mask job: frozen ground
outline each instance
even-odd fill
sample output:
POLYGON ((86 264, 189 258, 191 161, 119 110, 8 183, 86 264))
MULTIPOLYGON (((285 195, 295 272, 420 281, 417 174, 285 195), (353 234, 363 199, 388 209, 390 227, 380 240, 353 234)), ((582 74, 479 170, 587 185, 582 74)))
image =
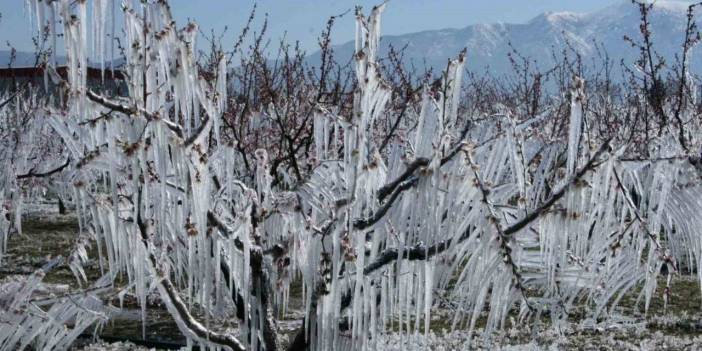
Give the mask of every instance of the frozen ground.
MULTIPOLYGON (((558 331, 546 326, 532 328, 527 325, 519 325, 504 332, 493 334, 488 340, 477 331, 470 339, 466 331, 450 331, 451 311, 439 310, 432 319, 431 330, 426 337, 423 332, 406 335, 391 333, 368 345, 379 350, 462 350, 466 349, 531 350, 702 350, 702 318, 699 288, 694 276, 677 276, 674 281, 670 305, 664 312, 661 295, 654 297, 648 317, 637 310, 634 297, 624 298, 619 311, 635 317, 597 324, 592 322, 578 321, 558 331)), ((77 228, 75 217, 71 215, 58 215, 51 204, 31 206, 23 224, 24 234, 12 236, 0 272, 0 280, 7 281, 32 272, 43 265, 49 258, 58 255, 66 255, 77 228)), ((144 350, 176 347, 184 341, 170 317, 156 302, 148 310, 146 340, 141 336, 141 322, 133 300, 128 295, 124 301, 126 308, 117 314, 102 330, 99 336, 115 342, 95 341, 87 334, 73 349, 86 351, 109 350, 144 350), (136 345, 144 342, 153 348, 136 345)), ((66 268, 59 268, 47 275, 45 294, 60 294, 78 288, 71 272, 66 268)), ((301 302, 293 297, 291 301, 291 310, 279 324, 282 345, 286 345, 302 320, 301 302)), ((87 264, 86 274, 94 278, 99 276, 99 268, 96 259, 87 264)))
POLYGON ((459 331, 436 334, 432 332, 426 337, 422 335, 407 336, 401 337, 395 333, 379 339, 378 350, 434 350, 438 351, 478 349, 489 350, 598 350, 702 350, 702 337, 692 334, 687 335, 651 330, 640 324, 629 326, 615 325, 600 329, 572 328, 558 333, 552 330, 535 333, 534 339, 527 342, 519 342, 527 337, 524 332, 514 330, 495 335, 492 340, 474 337, 471 342, 467 341, 467 333, 459 331))

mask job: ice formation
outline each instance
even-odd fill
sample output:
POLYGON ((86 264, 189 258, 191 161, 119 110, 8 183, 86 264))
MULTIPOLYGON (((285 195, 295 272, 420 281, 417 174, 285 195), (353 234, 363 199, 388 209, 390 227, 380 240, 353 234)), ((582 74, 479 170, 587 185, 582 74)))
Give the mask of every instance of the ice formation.
MULTIPOLYGON (((273 184, 267 150, 256 150, 254 174, 247 174, 232 145, 222 141, 219 129, 227 106, 227 67, 224 58, 219 59, 216 79, 207 81, 199 73, 194 53, 198 27, 192 22, 179 30, 165 1, 143 1, 123 8, 127 95, 119 97, 96 91, 86 83, 88 58, 95 58, 105 70, 109 22, 115 5, 108 1, 27 1, 38 24, 56 16, 62 19, 64 44, 69 66, 64 100, 36 110, 46 116, 46 123, 34 127, 37 134, 49 126, 62 140, 70 161, 59 183, 75 202, 82 230, 69 264, 77 279, 85 283, 86 240, 99 243, 103 281, 125 276, 145 315, 147 294, 157 293, 191 344, 237 350, 275 348, 276 311, 285 310, 292 280, 302 281, 304 306, 303 341, 312 350, 347 349, 375 349, 384 332, 395 331, 401 343, 422 333, 429 338, 432 312, 440 295, 455 306, 451 327, 468 329, 468 340, 480 317, 485 317, 485 332, 504 328, 515 309, 521 322, 549 316, 558 326, 578 304, 588 305, 586 318, 597 320, 638 284, 647 308, 662 270, 673 275, 681 262, 692 268, 702 264, 702 239, 698 236, 701 187, 681 181, 692 177, 689 164, 623 160, 624 149, 608 140, 589 150, 583 143, 582 81, 578 79, 571 98, 568 137, 565 143, 525 139, 524 134, 534 121, 519 121, 509 114, 475 124, 467 135, 457 133, 459 99, 465 52, 450 62, 443 75, 441 91, 424 88, 412 136, 381 151, 373 132, 387 113, 391 92, 377 63, 383 5, 373 8, 369 17, 357 13, 355 66, 357 83, 351 116, 320 106, 313 117, 315 166, 304 182, 282 189, 273 184), (238 333, 215 330, 209 319, 227 312, 238 319, 238 333), (557 163, 565 153, 565 170, 557 163)), ((64 348, 76 335, 67 329, 46 338, 20 331, 56 327, 41 320, 8 315, 19 328, 12 333, 0 327, 2 345, 31 342, 42 347, 64 348)), ((15 175, 32 173, 25 159, 16 159, 0 180, 1 213, 21 213, 22 195, 15 183, 15 175)), ((98 301, 87 295, 79 304, 90 312, 62 302, 41 313, 54 318, 76 318, 75 331, 103 317, 98 301)), ((25 281, 4 288, 8 311, 28 302, 41 277, 40 271, 25 281)), ((678 151, 663 136, 655 157, 666 158, 678 151)), ((11 222, 20 230, 18 219, 12 221, 0 217, 0 244, 4 246, 11 222)), ((13 113, 4 105, 1 114, 13 113)))

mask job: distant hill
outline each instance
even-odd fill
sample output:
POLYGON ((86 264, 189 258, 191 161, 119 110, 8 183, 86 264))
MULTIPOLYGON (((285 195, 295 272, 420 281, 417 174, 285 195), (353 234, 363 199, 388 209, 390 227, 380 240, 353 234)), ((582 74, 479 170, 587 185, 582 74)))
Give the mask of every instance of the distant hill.
MULTIPOLYGON (((36 57, 34 53, 25 52, 17 51, 15 54, 15 59, 11 66, 16 68, 25 67, 33 67, 36 61, 36 57)), ((11 61, 11 51, 7 50, 0 50, 0 68, 7 68, 11 61)), ((65 62, 65 57, 57 57, 57 63, 61 63, 65 62)))
MULTIPOLYGON (((509 43, 523 55, 537 60, 541 66, 553 64, 552 53, 554 49, 558 52, 565 48, 567 40, 587 60, 592 60, 597 54, 596 43, 605 49, 617 65, 621 59, 631 64, 639 53, 622 39, 626 35, 638 39, 640 19, 637 7, 628 0, 592 13, 552 12, 542 14, 523 24, 500 23, 471 25, 461 29, 447 29, 426 31, 401 35, 388 35, 381 38, 381 54, 387 53, 390 44, 397 49, 405 46, 405 60, 420 68, 425 64, 439 70, 444 68, 448 58, 456 56, 463 48, 467 48, 467 67, 472 70, 482 70, 488 66, 493 74, 503 74, 511 71, 511 67, 507 55, 511 50, 509 43)), ((660 0, 655 3, 650 19, 655 49, 670 62, 681 48, 686 20, 686 11, 690 2, 684 1, 660 0)), ((335 53, 340 60, 352 56, 354 48, 354 42, 349 42, 335 47, 335 53)), ((691 61, 693 72, 702 73, 702 61, 698 47, 691 61)), ((319 61, 319 52, 311 55, 308 59, 312 65, 319 61)), ((390 6, 383 16, 393 16, 390 6)), ((698 23, 702 26, 702 16, 698 13, 696 17, 698 23)))
MULTIPOLYGON (((406 63, 411 63, 421 70, 425 65, 439 70, 444 68, 448 59, 457 55, 463 48, 467 48, 467 68, 476 71, 481 71, 487 68, 495 75, 511 73, 511 67, 507 54, 511 51, 510 44, 522 55, 533 59, 543 67, 553 65, 552 53, 564 50, 567 42, 584 57, 589 65, 597 56, 597 45, 604 49, 617 66, 620 60, 631 65, 638 56, 638 51, 623 40, 624 35, 639 39, 639 10, 628 0, 623 0, 618 4, 590 13, 554 12, 544 13, 523 24, 497 23, 472 25, 459 29, 443 29, 404 34, 383 36, 381 42, 381 55, 386 54, 390 45, 396 48, 406 47, 404 57, 406 63)), ((682 45, 688 1, 657 0, 650 18, 655 49, 671 64, 682 45)), ((343 61, 353 56, 354 42, 348 42, 334 47, 336 58, 343 61)), ((33 53, 17 52, 15 67, 33 66, 35 58, 33 53)), ((701 45, 695 49, 691 58, 692 72, 702 73, 701 45)), ((9 61, 10 51, 0 51, 0 68, 6 68, 9 61)), ((321 55, 317 52, 307 57, 308 64, 317 65, 321 55)), ((384 16, 393 16, 392 6, 403 6, 398 3, 388 7, 384 16)), ((702 27, 702 8, 698 8, 696 19, 702 27)), ((65 63, 65 57, 59 57, 57 61, 61 64, 65 63)), ((115 66, 121 65, 124 60, 118 59, 115 66)), ((439 1, 435 6, 444 6, 439 1)), ((100 67, 94 63, 91 67, 100 67)))
MULTIPOLYGON (((12 65, 14 68, 33 67, 36 62, 36 57, 34 53, 17 51, 15 54, 15 59, 12 65)), ((11 51, 7 50, 0 50, 0 69, 7 68, 11 60, 11 51)), ((67 58, 64 56, 56 56, 56 65, 65 65, 67 58)), ((124 63, 124 59, 115 59, 115 67, 119 67, 124 63)), ((100 68, 100 64, 91 62, 88 66, 95 68, 100 68)), ((105 65, 106 69, 110 67, 110 63, 106 61, 105 65)))

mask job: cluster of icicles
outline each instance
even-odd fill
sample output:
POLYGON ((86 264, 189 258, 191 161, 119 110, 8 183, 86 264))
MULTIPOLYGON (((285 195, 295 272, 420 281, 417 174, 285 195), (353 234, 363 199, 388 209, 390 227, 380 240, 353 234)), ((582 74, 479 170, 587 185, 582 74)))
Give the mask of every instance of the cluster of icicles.
MULTIPOLYGON (((86 261, 84 246, 95 244, 103 283, 125 277, 123 291, 135 294, 145 316, 148 294, 158 294, 191 344, 214 348, 234 346, 219 341, 235 340, 246 349, 264 349, 264 333, 274 315, 285 314, 292 280, 302 281, 306 336, 310 350, 373 349, 380 333, 392 330, 404 335, 429 332, 433 307, 449 309, 452 328, 476 329, 479 317, 485 317, 484 332, 507 327, 510 314, 521 322, 549 316, 558 326, 576 306, 587 305, 586 318, 600 318, 612 312, 621 296, 639 286, 647 309, 664 265, 669 276, 682 266, 692 269, 701 265, 702 238, 693 231, 702 225, 701 187, 680 179, 694 179, 694 169, 684 162, 628 161, 621 159, 625 147, 599 148, 583 137, 582 82, 573 91, 568 142, 548 142, 526 136, 547 114, 523 122, 508 114, 475 124, 461 136, 458 112, 464 54, 450 62, 444 74, 442 92, 423 91, 421 102, 399 128, 410 131, 407 140, 393 141, 381 153, 374 132, 382 118, 396 119, 385 107, 392 95, 377 66, 382 6, 374 8, 370 17, 356 16, 356 88, 352 116, 340 116, 320 106, 314 118, 314 141, 317 166, 307 180, 289 192, 273 188, 265 150, 256 151, 256 174, 246 174, 237 150, 220 139, 220 122, 226 106, 227 68, 223 57, 214 82, 200 78, 193 53, 198 32, 193 22, 178 30, 165 1, 144 1, 123 9, 127 96, 104 96, 90 91, 86 80, 89 56, 104 63, 106 24, 115 17, 110 1, 29 1, 38 25, 49 19, 54 36, 56 19, 61 18, 69 69, 63 101, 40 110, 70 153, 71 167, 57 178, 74 201, 79 214, 81 231, 71 267, 80 283, 88 283, 80 265, 86 261), (235 319, 237 331, 216 329, 221 321, 235 319), (555 194, 564 194, 553 207, 537 213, 555 194), (419 161, 425 161, 414 174, 404 177, 407 170, 419 161), (197 320, 189 310, 203 311, 197 320), (525 227, 517 225, 532 216, 525 227)), ((664 137, 652 151, 658 159, 680 154, 675 143, 664 137)), ((93 323, 93 319, 73 326, 76 331, 93 323)), ((49 78, 58 81, 64 78, 52 73, 49 78)), ((92 306, 94 312, 107 307, 92 306)))

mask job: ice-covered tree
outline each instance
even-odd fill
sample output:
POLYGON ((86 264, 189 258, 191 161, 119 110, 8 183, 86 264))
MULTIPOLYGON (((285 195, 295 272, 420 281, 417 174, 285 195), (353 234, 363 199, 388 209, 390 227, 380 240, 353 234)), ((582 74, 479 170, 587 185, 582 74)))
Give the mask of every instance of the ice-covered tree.
MULTIPOLYGON (((585 82, 575 76, 568 98, 567 133, 549 138, 538 130, 549 120, 551 111, 524 118, 509 111, 479 121, 461 116, 460 103, 465 51, 449 62, 437 84, 423 86, 418 103, 400 111, 386 107, 392 93, 377 61, 383 5, 373 8, 369 16, 356 12, 355 85, 350 113, 317 103, 313 119, 313 154, 311 170, 285 185, 273 184, 268 151, 260 148, 247 158, 256 164, 246 166, 240 149, 221 133, 228 102, 228 70, 224 54, 215 57, 215 75, 203 76, 194 55, 199 28, 194 22, 177 28, 166 1, 146 1, 123 8, 125 95, 90 88, 86 81, 89 57, 105 60, 105 34, 112 4, 107 1, 30 1, 38 22, 60 17, 69 70, 65 78, 47 66, 49 77, 63 92, 34 111, 61 138, 67 166, 53 169, 62 176, 53 182, 74 201, 81 228, 74 253, 67 261, 79 282, 92 292, 79 305, 90 310, 72 308, 76 300, 60 298, 39 314, 19 315, 35 307, 31 294, 41 281, 41 272, 0 292, 0 305, 24 334, 0 323, 0 346, 10 348, 19 343, 63 345, 97 320, 109 318, 110 309, 97 292, 107 286, 136 295, 144 317, 149 294, 157 295, 191 344, 236 350, 280 348, 276 317, 286 310, 292 282, 301 282, 305 316, 290 349, 373 349, 383 332, 428 333, 434 306, 449 307, 452 327, 474 331, 483 317, 482 333, 511 326, 508 316, 523 323, 549 319, 555 328, 567 322, 577 309, 584 308, 586 322, 609 317, 624 294, 638 293, 647 310, 662 275, 666 280, 665 294, 679 268, 697 269, 702 259, 702 242, 695 230, 700 227, 700 186, 696 182, 698 160, 685 152, 700 142, 688 138, 682 146, 676 133, 662 133, 650 146, 648 158, 632 157, 627 150, 634 125, 604 136, 588 128, 585 82), (102 279, 89 283, 83 271, 85 245, 96 244, 102 279), (80 317, 70 333, 40 334, 40 328, 54 328, 56 319, 41 319, 53 313, 80 317), (399 128, 403 135, 388 139, 385 128, 399 128)), ((47 173, 23 168, 24 179, 47 173)))

